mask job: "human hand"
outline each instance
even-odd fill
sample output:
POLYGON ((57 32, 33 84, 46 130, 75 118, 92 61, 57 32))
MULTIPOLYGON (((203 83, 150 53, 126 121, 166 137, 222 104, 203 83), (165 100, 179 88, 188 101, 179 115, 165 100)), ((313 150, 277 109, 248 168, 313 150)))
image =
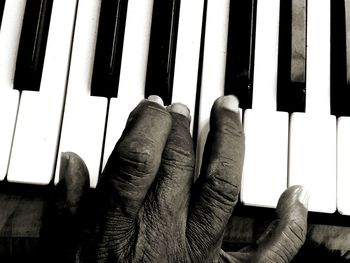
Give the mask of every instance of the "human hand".
POLYGON ((277 207, 278 220, 274 221, 258 241, 256 246, 234 253, 221 251, 221 245, 226 225, 238 200, 244 154, 244 136, 238 110, 238 101, 233 95, 217 99, 211 111, 210 130, 206 144, 199 178, 194 183, 194 171, 195 161, 192 139, 190 133, 190 115, 187 108, 181 104, 174 104, 166 108, 157 102, 160 98, 154 97, 142 101, 130 115, 123 133, 108 161, 91 201, 87 197, 89 183, 87 169, 83 161, 75 153, 63 153, 62 158, 61 179, 54 197, 54 204, 48 214, 43 234, 47 255, 51 261, 66 262, 178 262, 289 262, 305 241, 307 224, 307 196, 301 187, 295 186, 288 189, 282 194, 277 207))

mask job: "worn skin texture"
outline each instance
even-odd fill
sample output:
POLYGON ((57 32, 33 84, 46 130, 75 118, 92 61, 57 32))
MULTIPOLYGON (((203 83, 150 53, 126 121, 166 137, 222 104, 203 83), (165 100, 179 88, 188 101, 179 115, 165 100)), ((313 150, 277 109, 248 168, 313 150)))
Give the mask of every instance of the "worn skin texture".
POLYGON ((190 130, 190 119, 155 102, 143 100, 130 115, 123 133, 108 161, 97 187, 91 199, 86 198, 89 182, 87 169, 83 161, 75 153, 65 153, 60 183, 53 198, 53 205, 45 218, 46 226, 43 230, 43 261, 55 262, 289 262, 294 256, 305 241, 307 214, 305 194, 301 187, 292 187, 285 191, 281 197, 276 211, 278 219, 274 221, 255 245, 234 253, 222 251, 221 246, 225 228, 238 199, 244 155, 244 135, 239 115, 233 108, 227 107, 227 97, 221 97, 213 105, 210 121, 210 130, 205 148, 201 171, 198 179, 194 180, 195 158, 190 130))

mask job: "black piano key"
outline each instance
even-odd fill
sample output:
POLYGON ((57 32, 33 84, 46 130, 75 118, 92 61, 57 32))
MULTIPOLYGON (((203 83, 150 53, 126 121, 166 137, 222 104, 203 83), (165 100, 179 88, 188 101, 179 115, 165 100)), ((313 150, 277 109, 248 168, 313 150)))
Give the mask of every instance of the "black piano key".
POLYGON ((26 4, 18 51, 14 81, 14 88, 20 90, 28 90, 39 91, 44 60, 47 40, 51 14, 52 8, 53 0, 28 0, 26 4))
POLYGON ((306 0, 285 0, 280 7, 280 18, 279 41, 278 74, 277 103, 277 109, 280 111, 295 112, 301 112, 305 111, 306 81, 306 0))
POLYGON ((152 94, 160 96, 163 100, 165 105, 171 104, 174 68, 175 60, 176 48, 177 32, 179 16, 180 0, 173 0, 169 1, 159 0, 154 1, 152 21, 149 52, 147 68, 145 95, 147 97, 152 94))
POLYGON ((338 116, 350 116, 350 106, 349 102, 350 98, 350 25, 350 0, 332 0, 331 3, 331 113, 338 116))
POLYGON ((3 13, 5 4, 5 0, 0 0, 0 26, 1 28, 3 13))
POLYGON ((225 95, 232 94, 236 95, 240 101, 240 107, 243 109, 251 108, 252 104, 253 77, 254 61, 255 28, 256 14, 256 0, 241 1, 237 0, 231 0, 230 4, 229 27, 227 53, 226 67, 225 84, 225 95))
POLYGON ((120 73, 121 61, 123 46, 127 8, 128 0, 102 0, 100 14, 98 31, 95 55, 94 65, 91 86, 91 95, 95 96, 112 97, 117 97, 118 88, 120 73))

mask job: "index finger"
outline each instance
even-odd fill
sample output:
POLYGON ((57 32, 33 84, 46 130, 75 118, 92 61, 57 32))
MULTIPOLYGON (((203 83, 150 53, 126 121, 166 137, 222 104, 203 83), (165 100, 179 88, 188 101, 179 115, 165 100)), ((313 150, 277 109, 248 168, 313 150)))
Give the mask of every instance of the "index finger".
POLYGON ((199 249, 201 251, 209 251, 213 249, 213 245, 218 246, 229 218, 238 199, 239 194, 244 154, 244 135, 238 109, 238 99, 232 95, 218 98, 213 106, 210 121, 210 129, 204 151, 202 166, 200 175, 195 184, 195 190, 191 204, 188 222, 188 229, 191 229, 189 238, 194 237, 201 240, 204 247, 199 249), (212 249, 203 249, 205 247, 212 249))

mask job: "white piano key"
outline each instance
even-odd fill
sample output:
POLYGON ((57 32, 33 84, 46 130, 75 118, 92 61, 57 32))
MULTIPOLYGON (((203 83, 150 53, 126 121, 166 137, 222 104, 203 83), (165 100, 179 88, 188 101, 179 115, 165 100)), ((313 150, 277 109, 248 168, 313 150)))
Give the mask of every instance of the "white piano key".
POLYGON ((289 168, 289 186, 294 185, 304 185, 310 194, 309 209, 311 211, 331 213, 335 211, 336 207, 336 121, 335 116, 330 115, 330 0, 309 0, 307 8, 307 49, 306 98, 305 113, 295 113, 291 114, 290 133, 289 168))
POLYGON ((350 117, 341 116, 337 120, 337 209, 340 214, 346 215, 350 215, 350 193, 349 189, 350 181, 350 164, 349 160, 350 152, 350 117))
POLYGON ((145 84, 147 65, 149 43, 152 17, 153 4, 153 0, 145 0, 141 1, 133 0, 129 0, 126 20, 121 69, 119 86, 118 91, 118 97, 110 99, 110 105, 108 113, 108 117, 103 162, 103 168, 109 157, 125 126, 129 114, 132 110, 144 97, 145 84))
POLYGON ((191 132, 193 132, 193 119, 195 111, 195 107, 198 75, 199 61, 201 38, 203 14, 204 2, 203 0, 199 0, 197 1, 182 1, 180 7, 178 31, 175 63, 173 87, 172 102, 180 102, 185 104, 189 108, 192 117, 191 128, 191 132))
POLYGON ((284 112, 277 112, 250 110, 246 110, 244 117, 245 145, 245 156, 242 180, 241 200, 245 205, 249 205, 263 207, 276 207, 280 196, 287 186, 287 170, 288 134, 288 128, 289 122, 288 113, 284 112))
POLYGON ((199 104, 198 123, 197 152, 197 167, 196 175, 198 175, 204 148, 204 144, 206 140, 209 129, 209 120, 211 108, 215 100, 224 94, 226 60, 229 14, 229 0, 218 1, 212 0, 208 0, 207 5, 204 46, 203 63, 199 104))
POLYGON ((0 180, 4 179, 7 173, 12 141, 16 119, 17 111, 19 100, 19 91, 13 89, 13 82, 15 70, 17 54, 26 1, 27 0, 20 0, 16 1, 6 1, 3 14, 0 35, 0 128, 0 176, 0 180))
POLYGON ((310 194, 309 205, 308 204, 309 211, 332 213, 336 211, 336 120, 335 116, 319 114, 310 115, 302 113, 293 113, 291 116, 290 130, 289 167, 289 186, 296 185, 302 185, 307 189, 310 194))
POLYGON ((255 52, 252 109, 245 110, 244 125, 244 129, 246 137, 245 159, 243 169, 241 191, 241 199, 244 204, 248 205, 266 207, 276 207, 279 197, 287 186, 288 135, 289 113, 276 111, 277 75, 278 49, 279 23, 279 18, 280 0, 259 0, 257 3, 257 12, 255 46, 255 52))
POLYGON ((97 183, 102 155, 102 151, 107 110, 107 99, 103 97, 96 97, 90 96, 91 84, 91 79, 93 67, 98 25, 100 6, 100 0, 87 0, 83 1, 79 1, 75 29, 73 46, 67 91, 65 108, 56 168, 55 183, 59 181, 60 154, 63 152, 71 151, 79 155, 85 162, 89 171, 90 177, 90 184, 93 188, 97 183))
POLYGON ((39 184, 47 184, 51 181, 56 161, 56 154, 59 135, 66 84, 71 46, 71 41, 73 34, 75 15, 76 1, 65 0, 63 1, 55 1, 53 6, 44 64, 40 88, 40 92, 28 91, 23 91, 21 95, 13 144, 7 179, 11 182, 15 182, 39 184))

